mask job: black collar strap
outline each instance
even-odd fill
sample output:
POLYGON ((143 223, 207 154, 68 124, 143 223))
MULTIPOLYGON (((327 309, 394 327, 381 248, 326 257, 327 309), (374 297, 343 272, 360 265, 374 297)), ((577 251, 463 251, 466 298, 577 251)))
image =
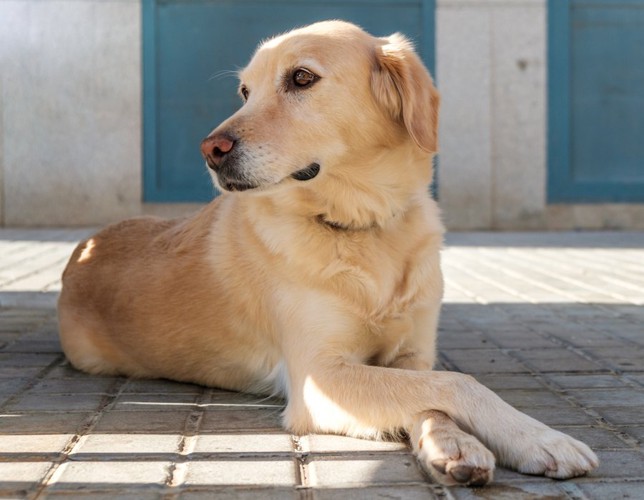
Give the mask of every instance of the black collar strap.
POLYGON ((373 229, 377 227, 376 223, 373 223, 368 226, 357 227, 349 225, 345 225, 336 221, 328 220, 324 214, 320 214, 316 217, 316 221, 322 225, 330 229, 337 231, 367 231, 373 229))

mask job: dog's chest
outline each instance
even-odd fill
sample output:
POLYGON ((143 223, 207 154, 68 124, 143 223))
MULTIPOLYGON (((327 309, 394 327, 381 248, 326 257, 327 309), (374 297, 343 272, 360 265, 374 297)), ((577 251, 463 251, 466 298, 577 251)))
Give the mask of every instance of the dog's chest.
POLYGON ((401 348, 413 333, 414 326, 413 317, 410 313, 393 316, 388 318, 376 325, 372 325, 367 329, 366 350, 369 363, 377 365, 388 365, 396 358, 401 348))
POLYGON ((416 252, 405 247, 399 248, 383 245, 372 245, 363 246, 355 245, 347 245, 338 249, 334 258, 324 270, 322 276, 328 276, 327 283, 331 286, 334 293, 338 295, 371 327, 377 330, 386 328, 408 314, 418 302, 423 300, 431 283, 425 278, 428 272, 428 259, 424 252, 416 252))
POLYGON ((338 246, 334 258, 324 270, 322 276, 326 275, 333 292, 359 319, 363 326, 364 335, 360 349, 373 364, 387 365, 396 357, 400 349, 415 333, 415 311, 439 300, 442 293, 442 280, 439 265, 440 238, 426 237, 420 235, 415 238, 398 238, 352 245, 338 246))

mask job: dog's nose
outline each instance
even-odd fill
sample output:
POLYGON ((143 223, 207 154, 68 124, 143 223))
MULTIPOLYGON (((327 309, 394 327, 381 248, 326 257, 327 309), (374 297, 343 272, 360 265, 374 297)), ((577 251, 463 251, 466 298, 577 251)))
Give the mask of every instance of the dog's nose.
POLYGON ((235 138, 228 134, 222 133, 218 133, 209 136, 203 140, 200 147, 202 155, 206 160, 210 168, 214 168, 219 166, 222 164, 225 157, 233 148, 236 142, 235 138))

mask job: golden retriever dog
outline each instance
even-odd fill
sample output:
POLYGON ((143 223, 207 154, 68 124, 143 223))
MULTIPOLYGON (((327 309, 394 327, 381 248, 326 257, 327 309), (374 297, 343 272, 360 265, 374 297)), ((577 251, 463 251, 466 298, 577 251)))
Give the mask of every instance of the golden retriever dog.
POLYGON ((521 472, 565 479, 584 474, 597 466, 597 456, 584 444, 517 411, 469 375, 434 370, 436 334, 443 289, 440 262, 443 229, 436 204, 427 193, 432 174, 431 157, 437 150, 439 95, 411 44, 400 34, 378 39, 349 23, 328 20, 264 41, 239 76, 243 106, 202 141, 201 150, 221 195, 192 217, 175 220, 137 218, 109 226, 77 247, 64 273, 58 313, 62 346, 72 365, 89 373, 164 378, 259 394, 281 394, 286 401, 282 425, 292 433, 333 433, 369 438, 406 433, 422 467, 444 484, 483 485, 492 479, 495 462, 521 472))

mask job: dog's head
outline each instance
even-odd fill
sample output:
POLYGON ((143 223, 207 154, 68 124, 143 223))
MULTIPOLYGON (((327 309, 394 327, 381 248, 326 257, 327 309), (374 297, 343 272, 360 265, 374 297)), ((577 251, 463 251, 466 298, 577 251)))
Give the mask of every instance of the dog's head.
POLYGON ((325 198, 329 189, 344 191, 344 196, 352 196, 351 185, 363 193, 375 187, 399 192, 405 183, 424 189, 431 178, 430 156, 437 151, 437 137, 439 97, 430 77, 411 45, 402 35, 396 34, 386 38, 373 37, 352 24, 339 21, 326 21, 293 31, 262 43, 247 67, 240 72, 239 93, 244 103, 241 109, 215 129, 202 143, 201 150, 218 186, 225 191, 273 192, 275 188, 290 187, 298 189, 304 187, 325 198))

